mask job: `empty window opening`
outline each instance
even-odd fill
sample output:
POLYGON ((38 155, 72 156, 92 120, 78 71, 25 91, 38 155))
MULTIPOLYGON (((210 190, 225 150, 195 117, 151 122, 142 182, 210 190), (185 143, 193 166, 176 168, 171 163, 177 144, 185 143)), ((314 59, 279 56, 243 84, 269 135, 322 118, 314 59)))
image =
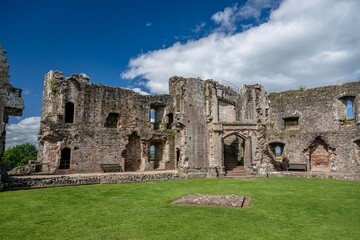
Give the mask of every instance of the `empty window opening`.
POLYGON ((276 157, 281 156, 282 152, 282 148, 280 146, 276 146, 275 149, 275 155, 276 157))
POLYGON ((150 112, 150 121, 151 123, 155 123, 155 113, 156 113, 155 109, 151 109, 150 112))
POLYGON ((276 171, 283 171, 287 169, 287 161, 283 154, 285 144, 280 142, 273 142, 268 144, 268 153, 272 160, 271 162, 276 171))
POLYGON ((119 117, 119 114, 117 113, 109 113, 109 114, 106 119, 105 126, 105 127, 110 128, 116 128, 117 126, 118 121, 119 117))
POLYGON ((65 123, 73 123, 74 121, 74 104, 71 102, 67 102, 65 106, 65 123))
POLYGON ((70 167, 71 150, 70 148, 66 148, 62 149, 61 153, 61 157, 60 162, 59 169, 69 169, 70 167))
POLYGON ((348 99, 346 100, 347 114, 347 118, 350 119, 354 118, 353 104, 353 100, 352 99, 348 99))
POLYGON ((153 123, 153 129, 156 130, 160 129, 160 124, 162 123, 163 119, 164 111, 165 107, 160 103, 153 103, 155 104, 151 104, 150 109, 150 122, 153 123))
POLYGON ((171 129, 173 124, 174 118, 173 119, 173 114, 171 113, 170 112, 167 116, 167 129, 171 129))
POLYGON ((282 119, 284 120, 284 129, 287 130, 298 130, 299 128, 299 118, 297 117, 289 117, 291 118, 286 118, 282 119))
POLYGON ((285 145, 282 143, 274 142, 276 143, 273 143, 269 144, 270 151, 272 156, 274 157, 276 161, 282 161, 283 159, 283 150, 285 145))
POLYGON ((342 119, 345 119, 350 120, 355 118, 355 105, 354 107, 355 97, 353 96, 346 96, 339 99, 342 103, 342 109, 340 113, 342 119))
POLYGON ((156 149, 154 145, 152 145, 151 147, 150 145, 149 154, 149 160, 151 161, 155 161, 156 159, 156 149))

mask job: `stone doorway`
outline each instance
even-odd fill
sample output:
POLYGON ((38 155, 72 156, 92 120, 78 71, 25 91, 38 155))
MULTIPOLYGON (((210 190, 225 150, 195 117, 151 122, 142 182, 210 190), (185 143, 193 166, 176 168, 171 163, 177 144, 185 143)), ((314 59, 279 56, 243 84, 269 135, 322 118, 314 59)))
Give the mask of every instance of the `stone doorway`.
POLYGON ((141 140, 137 133, 133 132, 129 137, 128 140, 128 144, 126 145, 125 164, 125 171, 136 171, 140 170, 141 164, 141 140))
POLYGON ((245 139, 241 138, 241 137, 234 134, 226 137, 223 141, 223 156, 225 171, 231 171, 239 166, 244 166, 245 154, 245 139))
POLYGON ((320 138, 316 138, 312 144, 311 144, 310 148, 309 163, 311 171, 315 171, 328 172, 329 170, 329 157, 330 159, 329 149, 328 145, 320 138))

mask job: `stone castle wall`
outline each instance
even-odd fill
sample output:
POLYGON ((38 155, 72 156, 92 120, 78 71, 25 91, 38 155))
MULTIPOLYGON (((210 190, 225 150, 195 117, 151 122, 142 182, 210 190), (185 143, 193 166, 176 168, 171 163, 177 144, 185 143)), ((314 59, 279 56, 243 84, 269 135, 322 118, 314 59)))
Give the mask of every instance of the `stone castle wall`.
POLYGON ((58 71, 52 71, 47 74, 44 89, 39 148, 39 159, 43 164, 43 171, 51 173, 96 172, 102 172, 101 164, 119 164, 124 171, 129 170, 174 169, 174 160, 170 159, 169 145, 173 144, 173 135, 171 130, 165 129, 166 122, 152 123, 150 119, 150 110, 153 105, 166 107, 169 103, 169 95, 142 95, 130 90, 104 86, 89 83, 87 77, 83 75, 73 75, 67 79, 58 71), (148 154, 150 145, 155 143, 161 145, 164 158, 159 157, 157 162, 149 161, 148 154), (61 151, 67 147, 70 151, 70 165, 68 169, 59 169, 61 158, 61 151), (73 104, 73 115, 72 120, 66 119, 67 104, 73 104), (126 160, 135 162, 127 164, 126 160))
POLYGON ((360 159, 358 154, 360 131, 360 82, 354 82, 335 86, 332 86, 270 94, 271 108, 267 131, 267 141, 273 144, 277 142, 284 144, 282 156, 291 162, 298 163, 306 163, 308 170, 339 172, 359 172, 359 167, 360 159), (347 111, 346 98, 352 102, 352 117, 347 115, 347 111))
MULTIPOLYGON (((6 50, 2 49, 2 45, 0 43, 0 161, 5 149, 5 143, 6 133, 5 126, 8 121, 8 116, 21 116, 24 106, 24 102, 21 96, 21 89, 15 88, 10 84, 9 79, 10 81, 9 72, 9 65, 5 56, 6 50)), ((1 166, 1 161, 0 164, 0 191, 2 187, 2 179, 6 173, 1 166)))
POLYGON ((213 177, 222 176, 231 171, 230 164, 242 166, 250 174, 265 174, 271 171, 286 171, 290 167, 299 167, 309 171, 330 172, 359 172, 360 143, 359 116, 360 82, 328 87, 268 94, 261 85, 246 85, 239 91, 211 80, 203 80, 195 78, 172 77, 169 82, 169 95, 141 95, 131 90, 91 84, 87 76, 76 74, 66 78, 58 71, 50 71, 45 78, 39 149, 39 159, 42 163, 44 173, 61 173, 96 172, 106 171, 103 166, 107 164, 118 165, 121 171, 178 170, 182 177, 213 177), (354 116, 349 116, 347 108, 350 100, 354 116), (69 121, 69 112, 74 114, 69 121))

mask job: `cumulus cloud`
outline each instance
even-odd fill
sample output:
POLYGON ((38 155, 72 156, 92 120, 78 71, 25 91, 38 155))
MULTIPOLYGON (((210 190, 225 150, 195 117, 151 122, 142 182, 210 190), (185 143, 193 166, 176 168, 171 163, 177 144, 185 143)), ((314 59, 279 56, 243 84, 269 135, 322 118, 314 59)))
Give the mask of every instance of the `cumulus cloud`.
MULTIPOLYGON (((313 87, 357 80, 360 76, 360 16, 357 11, 360 7, 360 1, 354 0, 316 0, 308 1, 284 0, 278 8, 272 10, 267 21, 257 26, 250 27, 245 31, 228 34, 223 32, 216 31, 200 39, 182 43, 178 42, 168 48, 148 52, 130 60, 128 65, 128 69, 122 73, 122 77, 126 79, 141 78, 147 80, 146 85, 152 92, 163 93, 168 92, 168 78, 174 75, 189 77, 211 78, 219 81, 224 80, 236 85, 260 83, 265 86, 268 91, 277 91, 289 89, 296 89, 300 86, 313 87)), ((230 15, 257 16, 256 6, 262 6, 254 4, 265 2, 252 0, 240 8, 236 5, 213 16, 213 20, 220 24, 231 27, 233 21, 230 15), (245 11, 247 4, 253 5, 245 11)))
POLYGON ((219 24, 221 29, 224 30, 231 32, 235 31, 236 29, 236 24, 235 26, 236 18, 236 13, 238 9, 237 3, 236 5, 235 3, 232 7, 228 7, 223 10, 225 11, 220 11, 214 14, 211 18, 216 24, 219 24))
POLYGON ((126 88, 128 89, 138 93, 142 95, 149 95, 149 93, 145 91, 141 90, 141 88, 136 87, 134 88, 126 88))
POLYGON ((36 146, 38 145, 38 141, 37 141, 40 124, 40 117, 30 117, 22 120, 18 123, 14 124, 8 124, 6 127, 6 148, 13 147, 20 144, 26 143, 30 143, 35 145, 36 146))

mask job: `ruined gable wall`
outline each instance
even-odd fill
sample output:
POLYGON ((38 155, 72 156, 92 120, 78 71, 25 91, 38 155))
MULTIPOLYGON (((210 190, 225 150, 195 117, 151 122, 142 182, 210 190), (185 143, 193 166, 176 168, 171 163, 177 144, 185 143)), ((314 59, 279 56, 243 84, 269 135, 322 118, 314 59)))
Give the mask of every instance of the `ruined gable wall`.
MULTIPOLYGON (((110 163, 119 164, 125 169, 126 147, 129 141, 129 136, 134 133, 141 141, 151 139, 153 132, 149 118, 150 106, 152 102, 159 102, 165 105, 168 100, 168 95, 143 96, 131 90, 88 83, 88 78, 81 75, 74 75, 68 78, 63 77, 61 73, 56 71, 51 71, 46 75, 44 90, 42 115, 40 131, 39 154, 39 159, 43 164, 43 171, 48 173, 92 172, 102 172, 100 164, 110 163), (63 148, 71 148, 70 170, 59 170, 60 153, 63 148), (67 102, 72 102, 74 106, 74 123, 65 123, 65 107, 67 102), (106 127, 106 120, 110 113, 118 114, 116 126, 112 127, 106 127)), ((142 144, 140 150, 140 171, 145 169, 146 152, 142 144)))
MULTIPOLYGON (((9 65, 5 56, 6 50, 2 49, 2 45, 0 43, 0 161, 5 149, 5 141, 6 135, 5 126, 8 120, 8 116, 22 116, 22 111, 24 107, 24 102, 21 96, 21 89, 13 88, 9 81, 9 65)), ((2 182, 1 178, 5 175, 5 171, 3 169, 0 163, 0 191, 2 188, 2 182)))
POLYGON ((360 137, 359 117, 360 95, 360 82, 355 82, 334 86, 320 87, 320 88, 274 93, 270 94, 271 104, 271 109, 270 118, 267 127, 267 142, 281 142, 285 143, 283 155, 291 162, 305 163, 309 164, 309 151, 316 151, 310 149, 316 138, 319 137, 326 143, 330 160, 328 171, 350 172, 359 171, 359 160, 356 160, 353 140, 360 137), (354 120, 346 121, 344 114, 345 105, 338 99, 344 96, 349 96, 355 96, 354 109, 357 115, 354 120), (284 130, 284 118, 289 118, 292 117, 298 117, 299 128, 284 130))

